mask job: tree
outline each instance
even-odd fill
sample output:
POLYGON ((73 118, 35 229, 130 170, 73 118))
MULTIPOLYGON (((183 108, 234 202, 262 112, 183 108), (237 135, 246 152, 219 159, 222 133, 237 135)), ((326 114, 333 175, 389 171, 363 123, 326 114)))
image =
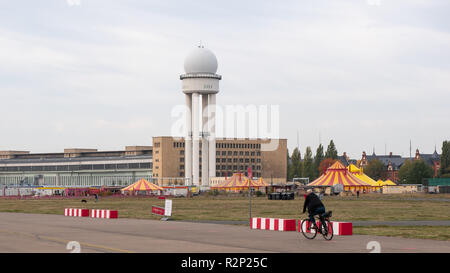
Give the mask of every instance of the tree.
POLYGON ((408 160, 408 161, 403 164, 399 171, 400 183, 407 184, 422 184, 422 178, 429 178, 433 177, 433 170, 431 166, 430 166, 422 160, 415 160, 412 162, 408 160))
POLYGON ((442 147, 442 152, 440 160, 440 177, 450 177, 450 141, 444 141, 442 147))
POLYGON ((334 164, 337 160, 330 158, 325 158, 320 164, 317 170, 321 176, 330 166, 334 164))
POLYGON ((303 163, 303 175, 304 177, 308 177, 310 181, 313 181, 315 173, 314 166, 313 158, 311 148, 308 146, 306 149, 305 157, 303 163))
POLYGON ((300 152, 298 148, 295 148, 292 154, 291 159, 291 164, 292 164, 291 168, 291 172, 292 178, 297 177, 302 177, 302 165, 301 156, 300 152))
POLYGON ((319 169, 320 163, 324 160, 325 156, 324 155, 323 148, 322 144, 319 144, 318 149, 317 147, 316 154, 314 160, 314 179, 320 176, 321 172, 319 169))
POLYGON ((327 148, 327 150, 325 154, 325 158, 329 158, 336 159, 338 158, 338 153, 334 143, 333 140, 331 140, 327 148))
POLYGON ((289 155, 289 151, 287 148, 287 171, 286 169, 287 173, 287 181, 292 181, 292 175, 291 171, 292 167, 290 154, 289 155))
POLYGON ((368 165, 364 168, 364 172, 370 177, 375 180, 377 180, 381 179, 386 168, 384 164, 384 163, 377 159, 373 159, 375 160, 371 160, 368 165))
POLYGON ((402 165, 398 172, 399 182, 400 184, 404 184, 411 180, 410 177, 412 166, 412 161, 410 160, 406 160, 402 165))

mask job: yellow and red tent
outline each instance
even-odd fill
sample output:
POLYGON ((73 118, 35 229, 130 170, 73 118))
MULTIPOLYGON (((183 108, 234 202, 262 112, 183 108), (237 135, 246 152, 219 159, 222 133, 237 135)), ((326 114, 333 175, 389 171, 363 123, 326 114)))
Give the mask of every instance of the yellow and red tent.
POLYGON ((250 180, 248 177, 241 173, 234 173, 232 176, 223 182, 215 186, 210 187, 213 189, 221 189, 231 191, 239 191, 244 189, 248 189, 250 184, 252 188, 266 187, 268 184, 264 182, 265 181, 261 178, 257 180, 250 180))
POLYGON ((348 166, 348 170, 354 175, 361 180, 372 186, 372 189, 377 190, 380 188, 380 187, 375 180, 374 180, 368 176, 363 172, 363 167, 359 168, 353 164, 351 164, 348 166))
POLYGON ((224 187, 232 188, 230 187, 238 187, 242 185, 248 178, 249 177, 247 177, 241 173, 234 173, 234 174, 223 182, 213 187, 225 188, 224 187))
POLYGON ((249 187, 249 182, 250 184, 252 188, 255 188, 265 187, 270 186, 261 178, 260 178, 257 180, 251 180, 248 177, 241 185, 242 188, 248 189, 249 187), (250 182, 248 181, 252 181, 250 182))
POLYGON ((333 165, 328 168, 325 173, 315 180, 307 185, 312 187, 333 186, 339 184, 343 185, 345 190, 354 190, 352 191, 367 189, 368 191, 371 185, 365 182, 354 175, 340 162, 336 161, 333 165))
POLYGON ((389 179, 384 181, 384 185, 390 185, 395 186, 398 185, 389 179))
POLYGON ((161 191, 165 190, 161 187, 150 182, 143 178, 138 181, 120 190, 123 191, 156 191, 161 190, 161 191))
POLYGON ((258 180, 258 182, 261 186, 266 187, 270 185, 268 184, 264 181, 262 177, 261 176, 258 180))

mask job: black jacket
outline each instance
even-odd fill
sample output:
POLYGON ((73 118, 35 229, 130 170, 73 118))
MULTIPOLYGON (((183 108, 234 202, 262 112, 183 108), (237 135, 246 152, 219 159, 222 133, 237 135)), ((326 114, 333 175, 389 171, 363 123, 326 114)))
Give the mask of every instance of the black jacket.
POLYGON ((310 213, 315 210, 315 209, 320 207, 324 207, 323 203, 321 201, 318 196, 314 193, 311 193, 306 196, 303 209, 303 213, 305 213, 307 207, 308 209, 308 213, 310 213))

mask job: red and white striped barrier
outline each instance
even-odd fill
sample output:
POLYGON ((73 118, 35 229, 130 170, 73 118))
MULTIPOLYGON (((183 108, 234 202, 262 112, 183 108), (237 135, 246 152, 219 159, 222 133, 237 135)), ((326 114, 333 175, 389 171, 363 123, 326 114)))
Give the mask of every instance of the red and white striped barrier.
MULTIPOLYGON (((332 220, 331 224, 332 224, 333 235, 352 235, 352 223, 350 222, 333 222, 332 220)), ((305 223, 303 223, 303 229, 307 231, 305 232, 310 232, 314 233, 316 231, 310 229, 310 225, 307 226, 305 221, 305 223)), ((298 231, 301 232, 301 221, 303 220, 299 220, 298 231)), ((318 220, 316 224, 319 225, 319 221, 318 220)))
POLYGON ((89 217, 89 209, 85 209, 71 208, 65 208, 64 211, 64 215, 66 216, 83 217, 89 217))
POLYGON ((91 212, 91 217, 94 218, 107 218, 109 219, 114 218, 118 218, 118 211, 116 210, 112 210, 96 209, 92 209, 91 212))
POLYGON ((280 231, 295 231, 296 229, 296 220, 294 219, 289 219, 267 218, 258 218, 254 217, 256 218, 252 218, 251 227, 253 229, 271 230, 280 231))

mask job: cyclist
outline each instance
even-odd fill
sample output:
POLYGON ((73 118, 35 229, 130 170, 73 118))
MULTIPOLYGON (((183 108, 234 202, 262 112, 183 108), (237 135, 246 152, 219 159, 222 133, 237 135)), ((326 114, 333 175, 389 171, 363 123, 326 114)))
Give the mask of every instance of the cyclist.
POLYGON ((310 224, 311 223, 317 228, 314 217, 316 215, 321 215, 326 212, 325 211, 325 207, 319 198, 315 193, 313 193, 311 189, 307 189, 307 195, 305 196, 305 200, 303 209, 303 213, 305 213, 307 207, 308 209, 309 216, 310 220, 310 224))

